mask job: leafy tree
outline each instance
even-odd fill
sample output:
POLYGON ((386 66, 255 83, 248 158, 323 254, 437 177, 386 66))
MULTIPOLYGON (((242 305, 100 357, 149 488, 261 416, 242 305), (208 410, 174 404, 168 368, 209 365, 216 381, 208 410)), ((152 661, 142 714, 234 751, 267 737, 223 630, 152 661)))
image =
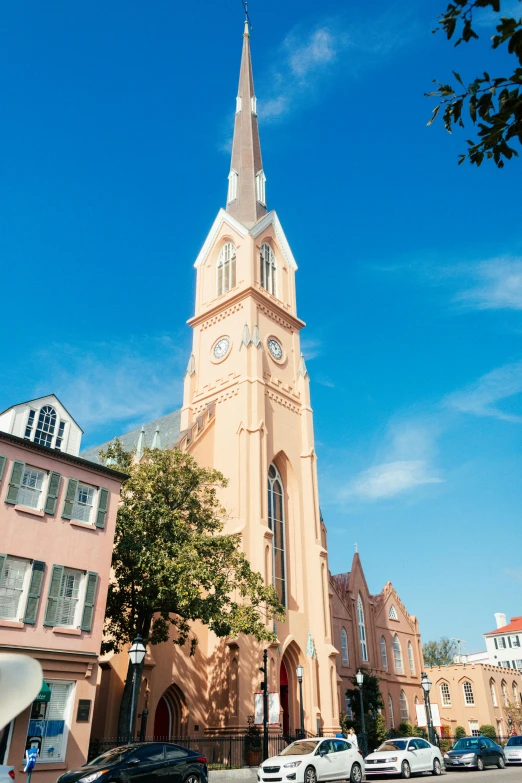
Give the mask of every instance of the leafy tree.
POLYGON ((385 718, 382 714, 377 712, 374 716, 374 720, 372 721, 368 735, 369 750, 376 748, 387 738, 387 727, 385 718))
POLYGON ((455 739, 458 740, 458 739, 463 738, 467 736, 465 728, 459 725, 457 725, 455 731, 455 739))
POLYGON ((519 702, 515 702, 508 699, 505 702, 504 710, 507 715, 512 721, 513 729, 518 732, 522 732, 522 706, 519 702))
POLYGON ((453 125, 464 127, 463 111, 466 107, 473 124, 478 125, 478 140, 467 140, 468 150, 459 156, 459 165, 466 159, 479 166, 485 157, 493 160, 500 169, 504 166, 504 158, 508 160, 519 153, 511 144, 515 142, 522 143, 522 5, 520 17, 501 15, 501 0, 452 0, 438 21, 449 41, 457 31, 459 36, 455 46, 479 37, 473 26, 473 15, 477 10, 488 9, 490 14, 497 14, 495 29, 496 33, 491 37, 492 49, 504 49, 514 58, 513 71, 509 76, 491 77, 487 71, 466 85, 459 74, 453 71, 458 87, 434 80, 438 88, 426 95, 439 98, 440 102, 433 111, 433 115, 428 125, 432 123, 442 107, 444 126, 451 134, 453 125))
MULTIPOLYGON (((224 512, 216 492, 227 484, 221 473, 198 466, 192 457, 177 450, 146 449, 143 458, 138 464, 117 440, 100 457, 128 473, 129 477, 122 487, 118 513, 112 563, 113 579, 109 587, 103 652, 118 652, 139 633, 146 644, 155 645, 171 638, 174 644, 184 645, 190 637, 190 623, 197 620, 205 624, 219 637, 236 636, 241 633, 253 635, 257 640, 274 640, 274 635, 266 623, 270 618, 283 619, 284 611, 273 588, 265 586, 263 577, 253 570, 240 548, 240 535, 223 534, 224 512)), ((132 668, 129 664, 119 716, 118 737, 124 738, 128 731, 132 683, 132 668)), ((190 642, 192 654, 197 642, 193 637, 190 642)))
POLYGON ((400 736, 408 737, 413 735, 413 727, 411 723, 404 721, 399 724, 398 730, 400 736))
MULTIPOLYGON (((365 719, 365 726, 369 749, 377 746, 381 741, 382 728, 379 711, 385 707, 379 685, 379 678, 366 668, 362 668, 364 679, 362 691, 363 699, 363 707, 365 719)), ((360 703, 360 692, 355 675, 351 680, 354 687, 346 690, 346 695, 350 698, 354 719, 350 721, 345 721, 346 729, 352 726, 358 734, 362 732, 362 725, 360 703)))
POLYGON ((439 641, 434 641, 426 642, 423 646, 423 652, 424 662, 426 666, 442 666, 452 664, 456 651, 456 643, 446 637, 442 637, 439 641))
POLYGON ((489 738, 496 742, 496 731, 493 725, 488 724, 484 724, 479 727, 479 733, 489 738))

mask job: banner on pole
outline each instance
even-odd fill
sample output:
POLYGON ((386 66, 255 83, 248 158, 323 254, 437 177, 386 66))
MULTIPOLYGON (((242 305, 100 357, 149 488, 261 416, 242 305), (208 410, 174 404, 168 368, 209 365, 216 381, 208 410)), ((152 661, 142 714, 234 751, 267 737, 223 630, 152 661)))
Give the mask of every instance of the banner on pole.
MULTIPOLYGON (((416 707, 417 725, 420 727, 427 727, 427 723, 425 705, 421 704, 417 704, 416 707)), ((431 703, 431 711, 433 726, 437 728, 441 728, 441 722, 440 717, 439 708, 438 704, 431 703)))
MULTIPOLYGON (((269 725, 279 725, 280 707, 279 693, 276 692, 272 693, 268 692, 268 713, 269 711, 268 721, 269 725)), ((256 692, 254 695, 254 725, 263 726, 263 692, 256 692)))

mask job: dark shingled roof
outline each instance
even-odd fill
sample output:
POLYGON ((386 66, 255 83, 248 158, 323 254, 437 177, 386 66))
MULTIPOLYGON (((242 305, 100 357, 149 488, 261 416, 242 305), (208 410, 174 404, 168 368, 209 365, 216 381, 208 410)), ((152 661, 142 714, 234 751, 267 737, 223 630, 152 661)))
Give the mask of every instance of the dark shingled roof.
MULTIPOLYGON (((159 427, 160 442, 163 449, 172 447, 179 438, 180 434, 180 425, 181 409, 172 412, 164 416, 143 425, 145 431, 143 447, 151 447, 156 427, 159 427)), ((138 441, 142 427, 141 426, 129 432, 116 436, 112 440, 97 446, 90 448, 81 453, 82 458, 99 463, 98 453, 100 449, 106 449, 111 442, 117 437, 120 441, 125 449, 129 451, 133 449, 137 446, 138 441)))

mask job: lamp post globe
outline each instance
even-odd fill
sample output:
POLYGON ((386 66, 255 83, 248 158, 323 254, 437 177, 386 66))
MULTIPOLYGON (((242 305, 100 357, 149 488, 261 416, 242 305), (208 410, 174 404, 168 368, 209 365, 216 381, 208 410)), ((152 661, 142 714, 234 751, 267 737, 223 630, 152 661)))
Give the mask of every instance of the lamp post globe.
POLYGON ((133 730, 134 718, 136 707, 136 688, 137 672, 139 667, 143 662, 146 652, 146 648, 140 635, 137 635, 134 640, 129 650, 129 656, 130 662, 133 667, 132 689, 130 713, 128 742, 132 744, 133 736, 133 730))
POLYGON ((304 670, 303 665, 299 664, 296 668, 296 673, 298 680, 299 685, 300 705, 300 737, 302 738, 305 736, 304 721, 303 689, 302 683, 303 683, 304 670))

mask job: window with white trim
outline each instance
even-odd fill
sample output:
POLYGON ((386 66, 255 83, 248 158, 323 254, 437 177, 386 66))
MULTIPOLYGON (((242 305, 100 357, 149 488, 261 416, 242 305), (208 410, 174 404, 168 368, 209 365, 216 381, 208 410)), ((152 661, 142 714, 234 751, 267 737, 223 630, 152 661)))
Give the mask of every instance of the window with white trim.
POLYGON ((404 691, 402 689, 400 692, 400 708, 401 722, 409 722, 409 711, 407 699, 404 691))
POLYGON ((263 243, 261 247, 260 256, 260 280, 261 286, 271 294, 277 297, 277 267, 275 255, 271 247, 268 243, 263 243))
POLYGON ((349 665, 348 642, 346 629, 343 627, 340 632, 341 648, 342 660, 342 664, 346 666, 349 665))
POLYGON ((518 689, 517 684, 513 681, 512 688, 513 698, 516 705, 518 705, 519 699, 518 689))
POLYGON ((411 675, 415 675, 415 668, 414 661, 413 648, 411 642, 408 642, 408 655, 410 671, 411 675))
POLYGON ((512 647, 520 647, 520 640, 518 635, 517 635, 509 637, 511 638, 512 647))
POLYGON ((498 647, 501 649, 506 649, 507 645, 506 646, 506 641, 505 637, 499 637, 498 640, 498 647))
POLYGON ((42 446, 51 447, 57 421, 57 415, 55 410, 51 405, 46 405, 41 408, 38 418, 38 421, 34 438, 34 442, 42 446))
POLYGON ((470 734, 472 737, 475 736, 480 736, 479 726, 479 722, 478 721, 470 720, 469 722, 468 720, 470 734))
POLYGON ((492 701, 493 706, 496 707, 498 706, 497 699, 495 684, 493 679, 490 679, 490 690, 492 701))
POLYGON ((25 439, 31 439, 33 431, 34 423, 36 412, 34 409, 30 409, 28 415, 25 432, 25 439))
POLYGON ((34 701, 32 705, 27 735, 27 744, 31 747, 31 741, 40 748, 37 765, 47 762, 65 762, 71 708, 74 683, 57 680, 44 680, 51 692, 49 703, 34 701))
POLYGON ((257 201, 261 203, 263 206, 266 205, 266 177, 261 169, 256 175, 256 195, 257 201))
POLYGON ((228 179, 228 183, 227 204, 233 201, 237 198, 238 180, 238 173, 232 169, 229 174, 228 179))
POLYGON ((286 607, 286 590, 285 529, 284 496, 282 479, 275 465, 271 464, 268 473, 268 525, 273 534, 272 544, 273 568, 273 583, 280 602, 286 607))
POLYGON ((452 706, 450 690, 448 683, 443 681, 440 685, 441 702, 443 707, 450 707, 452 706))
POLYGON ((381 636, 380 644, 381 652, 381 658, 382 668, 385 670, 389 669, 388 668, 387 655, 387 650, 385 638, 384 636, 381 636))
POLYGON ((393 703, 392 698, 390 694, 388 694, 388 708, 390 719, 390 728, 395 728, 394 720, 393 703))
POLYGON ((57 434, 56 438, 55 447, 56 450, 61 450, 61 448, 63 440, 65 428, 65 422, 61 421, 59 425, 57 434))
POLYGON ((501 686, 502 694, 505 706, 509 705, 508 704, 508 701, 507 686, 505 681, 503 680, 501 684, 501 686))
POLYGON ((400 674, 404 673, 403 669, 402 652, 400 643, 399 638, 397 634, 395 634, 393 640, 393 645, 394 665, 396 673, 400 674))
POLYGON ((84 581, 85 573, 76 569, 64 568, 61 582, 57 612, 56 617, 56 626, 63 627, 79 627, 80 623, 80 613, 81 603, 80 599, 84 581))
POLYGON ((471 684, 468 680, 463 683, 463 690, 465 702, 465 706, 475 706, 473 689, 471 684))
POLYGON ((42 505, 42 501, 43 491, 47 476, 46 472, 30 466, 26 465, 24 471, 18 494, 17 503, 20 505, 39 510, 42 505))
POLYGON ((353 713, 351 703, 351 698, 347 695, 345 695, 345 713, 348 720, 352 720, 353 718, 353 713))
POLYGON ((85 484, 78 483, 72 514, 72 519, 89 523, 94 521, 92 514, 96 492, 96 487, 85 484))
POLYGON ((358 594, 357 603, 357 611, 359 635, 360 644, 361 656, 362 661, 368 661, 368 657, 366 636, 364 612, 363 603, 360 594, 358 594))
POLYGON ((7 556, 1 573, 0 584, 0 618, 15 621, 22 621, 29 582, 31 570, 31 560, 7 556))
POLYGON ((395 608, 394 605, 391 605, 389 611, 389 619, 396 620, 398 620, 398 616, 395 608))
POLYGON ((236 285, 236 249, 233 243, 227 242, 223 247, 218 258, 217 267, 217 297, 227 292, 236 285))

